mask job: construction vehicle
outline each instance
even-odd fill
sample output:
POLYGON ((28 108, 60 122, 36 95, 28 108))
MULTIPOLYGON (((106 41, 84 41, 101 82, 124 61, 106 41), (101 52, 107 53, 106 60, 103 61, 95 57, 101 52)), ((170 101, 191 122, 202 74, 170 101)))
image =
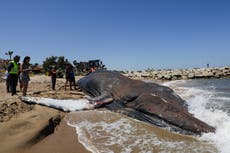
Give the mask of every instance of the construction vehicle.
POLYGON ((32 72, 35 74, 42 74, 43 72, 43 68, 38 66, 32 66, 31 69, 32 67, 32 72))
POLYGON ((105 64, 104 66, 101 60, 90 60, 89 62, 88 60, 89 66, 89 68, 101 69, 105 67, 105 64))
POLYGON ((76 67, 78 72, 86 72, 86 73, 90 72, 91 68, 96 69, 105 69, 105 65, 103 65, 102 61, 98 59, 96 60, 90 60, 87 62, 81 62, 77 63, 76 67))

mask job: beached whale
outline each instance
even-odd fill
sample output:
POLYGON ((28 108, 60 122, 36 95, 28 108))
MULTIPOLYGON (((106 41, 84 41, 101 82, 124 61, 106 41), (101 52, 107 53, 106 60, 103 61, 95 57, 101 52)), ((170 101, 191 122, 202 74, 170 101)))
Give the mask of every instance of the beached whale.
POLYGON ((154 83, 148 83, 143 81, 131 79, 117 72, 109 71, 96 71, 78 80, 77 85, 87 94, 91 97, 92 108, 91 109, 104 106, 109 109, 113 111, 122 113, 137 119, 143 121, 162 127, 168 128, 172 131, 178 132, 182 134, 198 134, 210 132, 215 132, 215 128, 196 118, 190 113, 188 111, 186 102, 176 94, 173 90, 168 87, 164 86, 154 83))

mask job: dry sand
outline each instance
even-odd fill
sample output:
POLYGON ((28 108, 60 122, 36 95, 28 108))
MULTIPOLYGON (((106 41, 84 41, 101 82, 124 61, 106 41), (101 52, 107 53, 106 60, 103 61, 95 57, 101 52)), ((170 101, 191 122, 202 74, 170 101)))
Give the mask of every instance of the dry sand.
MULTIPOLYGON (((6 92, 5 82, 0 82, 0 139, 1 137, 0 146, 0 153, 57 153, 85 153, 89 152, 77 141, 77 137, 75 129, 71 127, 69 127, 63 119, 66 113, 50 108, 42 106, 36 105, 30 105, 25 103, 21 101, 19 97, 15 96, 11 96, 11 94, 6 92)), ((52 91, 50 86, 51 82, 49 77, 42 75, 31 76, 31 79, 28 90, 28 96, 47 97, 55 98, 60 99, 65 99, 72 98, 77 99, 81 98, 85 96, 82 92, 78 91, 70 91, 68 87, 67 91, 64 90, 65 79, 58 79, 57 82, 56 91, 52 91)), ((18 91, 18 95, 20 96, 22 92, 18 91)))

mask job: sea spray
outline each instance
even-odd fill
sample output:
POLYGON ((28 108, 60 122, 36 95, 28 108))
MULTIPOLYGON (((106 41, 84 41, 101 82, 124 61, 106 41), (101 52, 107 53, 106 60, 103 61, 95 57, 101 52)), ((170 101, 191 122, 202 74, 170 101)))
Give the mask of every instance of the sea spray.
POLYGON ((209 133, 203 134, 200 138, 201 140, 205 140, 215 144, 215 145, 221 153, 228 153, 230 149, 230 139, 229 135, 230 127, 230 117, 229 113, 230 103, 230 79, 212 79, 208 80, 198 80, 176 81, 172 81, 164 84, 173 88, 180 96, 186 100, 188 104, 188 108, 190 113, 194 114, 194 116, 202 120, 216 128, 216 133, 209 133))

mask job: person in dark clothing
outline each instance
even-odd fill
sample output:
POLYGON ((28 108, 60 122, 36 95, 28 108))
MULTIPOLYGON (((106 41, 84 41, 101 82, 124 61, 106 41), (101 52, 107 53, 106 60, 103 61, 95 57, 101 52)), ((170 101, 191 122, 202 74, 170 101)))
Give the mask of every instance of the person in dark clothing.
POLYGON ((71 68, 71 64, 67 64, 65 71, 65 79, 66 77, 65 89, 65 91, 68 84, 69 82, 70 84, 70 77, 69 79, 71 68))
POLYGON ((14 58, 14 60, 9 63, 7 71, 9 72, 9 77, 8 75, 10 89, 12 97, 13 95, 17 95, 16 93, 16 89, 18 80, 19 68, 18 63, 20 60, 20 56, 16 55, 14 58))
POLYGON ((18 63, 19 67, 19 70, 18 77, 19 75, 18 79, 20 91, 22 92, 23 86, 23 84, 20 77, 21 70, 20 72, 21 63, 18 63))
POLYGON ((75 71, 73 66, 71 66, 71 68, 69 72, 69 80, 70 86, 70 90, 74 90, 72 88, 72 85, 76 91, 75 75, 75 71))
POLYGON ((53 67, 50 72, 51 79, 52 85, 52 90, 55 90, 56 80, 57 74, 56 76, 56 71, 55 67, 53 67))

